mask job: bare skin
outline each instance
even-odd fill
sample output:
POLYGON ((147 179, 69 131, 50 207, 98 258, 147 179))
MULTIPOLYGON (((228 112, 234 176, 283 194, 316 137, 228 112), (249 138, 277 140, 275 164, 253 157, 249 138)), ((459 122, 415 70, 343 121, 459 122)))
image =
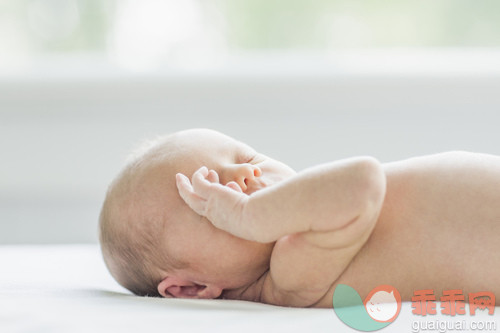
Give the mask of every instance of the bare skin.
POLYGON ((434 289, 438 299, 444 289, 462 289, 465 296, 468 292, 489 291, 500 296, 500 206, 500 157, 462 152, 451 152, 415 158, 383 165, 369 157, 360 157, 324 164, 297 173, 278 161, 273 160, 230 138, 213 131, 195 130, 182 133, 179 140, 190 143, 196 159, 186 160, 177 168, 177 192, 169 195, 185 202, 170 227, 176 236, 167 236, 170 250, 193 264, 187 269, 161 273, 164 278, 158 285, 159 293, 166 297, 215 298, 241 299, 287 306, 312 307, 332 307, 333 291, 339 282, 357 289, 363 300, 376 285, 387 284, 397 287, 403 301, 410 301, 415 290, 434 289), (205 144, 222 148, 215 154, 208 153, 205 144), (204 244, 202 252, 198 246, 188 244, 204 244))
MULTIPOLYGON (((500 296, 500 205, 500 158, 496 156, 463 152, 449 152, 385 164, 384 169, 387 179, 387 189, 382 211, 371 236, 347 268, 337 279, 328 292, 314 305, 318 307, 331 307, 333 291, 338 283, 348 284, 359 292, 363 300, 373 287, 383 284, 389 284, 397 288, 403 301, 410 301, 415 290, 434 289, 437 301, 444 290, 462 289, 465 296, 470 292, 489 291, 500 296)), ((497 295, 496 306, 500 303, 497 295)))

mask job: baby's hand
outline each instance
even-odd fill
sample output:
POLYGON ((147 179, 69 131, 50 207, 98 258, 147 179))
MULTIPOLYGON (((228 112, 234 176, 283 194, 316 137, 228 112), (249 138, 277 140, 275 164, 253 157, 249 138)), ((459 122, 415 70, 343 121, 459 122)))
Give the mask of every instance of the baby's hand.
POLYGON ((194 173, 190 182, 189 178, 181 173, 176 174, 176 182, 179 193, 181 197, 191 209, 201 216, 205 216, 213 225, 234 235, 244 239, 253 240, 250 231, 250 226, 243 221, 243 214, 245 206, 248 201, 248 195, 244 194, 238 184, 233 181, 224 186, 220 184, 218 174, 213 170, 208 170, 204 165, 194 173))

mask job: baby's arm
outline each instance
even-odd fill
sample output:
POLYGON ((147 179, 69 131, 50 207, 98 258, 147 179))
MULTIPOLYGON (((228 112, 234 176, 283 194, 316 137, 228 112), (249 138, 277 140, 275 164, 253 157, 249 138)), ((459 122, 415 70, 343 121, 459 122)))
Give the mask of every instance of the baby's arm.
POLYGON ((385 192, 385 175, 380 164, 374 158, 360 157, 320 165, 306 170, 287 180, 256 192, 249 196, 219 184, 212 172, 202 168, 193 175, 192 186, 186 176, 178 176, 179 192, 189 206, 200 214, 207 217, 214 225, 235 235, 247 239, 262 242, 277 241, 273 251, 270 272, 264 282, 263 301, 269 303, 299 306, 310 306, 323 295, 342 272, 370 235, 381 208, 385 192))

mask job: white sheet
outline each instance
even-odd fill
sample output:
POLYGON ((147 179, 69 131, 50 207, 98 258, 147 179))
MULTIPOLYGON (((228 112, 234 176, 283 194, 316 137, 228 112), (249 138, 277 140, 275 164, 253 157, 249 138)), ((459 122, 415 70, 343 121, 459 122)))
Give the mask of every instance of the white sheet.
MULTIPOLYGON (((114 282, 104 266, 97 245, 81 245, 0 246, 0 333, 21 332, 124 332, 221 332, 357 332, 343 324, 331 309, 300 309, 279 307, 249 302, 222 300, 190 300, 147 298, 134 296, 114 282)), ((468 313, 461 318, 438 315, 422 318, 411 314, 411 303, 404 303, 400 314, 396 321, 380 331, 385 332, 411 332, 413 323, 419 321, 465 321, 469 324, 473 321, 493 321, 500 331, 500 307, 496 308, 494 316, 480 315, 471 318, 468 313)), ((479 332, 492 332, 484 330, 479 332)))

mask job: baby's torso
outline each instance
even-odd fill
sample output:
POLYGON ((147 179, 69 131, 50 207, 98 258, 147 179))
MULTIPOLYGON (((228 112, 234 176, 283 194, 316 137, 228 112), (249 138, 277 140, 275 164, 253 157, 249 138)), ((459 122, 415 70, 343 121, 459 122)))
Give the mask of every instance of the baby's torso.
POLYGON ((387 190, 383 207, 375 228, 367 242, 342 274, 335 281, 330 290, 315 306, 320 307, 331 307, 334 288, 340 283, 349 285, 359 292, 363 300, 374 287, 385 284, 391 285, 398 289, 403 301, 410 301, 415 290, 433 289, 438 300, 444 290, 461 289, 466 296, 469 292, 489 291, 500 296, 500 210, 500 157, 480 154, 453 152, 415 158, 386 164, 387 190))

